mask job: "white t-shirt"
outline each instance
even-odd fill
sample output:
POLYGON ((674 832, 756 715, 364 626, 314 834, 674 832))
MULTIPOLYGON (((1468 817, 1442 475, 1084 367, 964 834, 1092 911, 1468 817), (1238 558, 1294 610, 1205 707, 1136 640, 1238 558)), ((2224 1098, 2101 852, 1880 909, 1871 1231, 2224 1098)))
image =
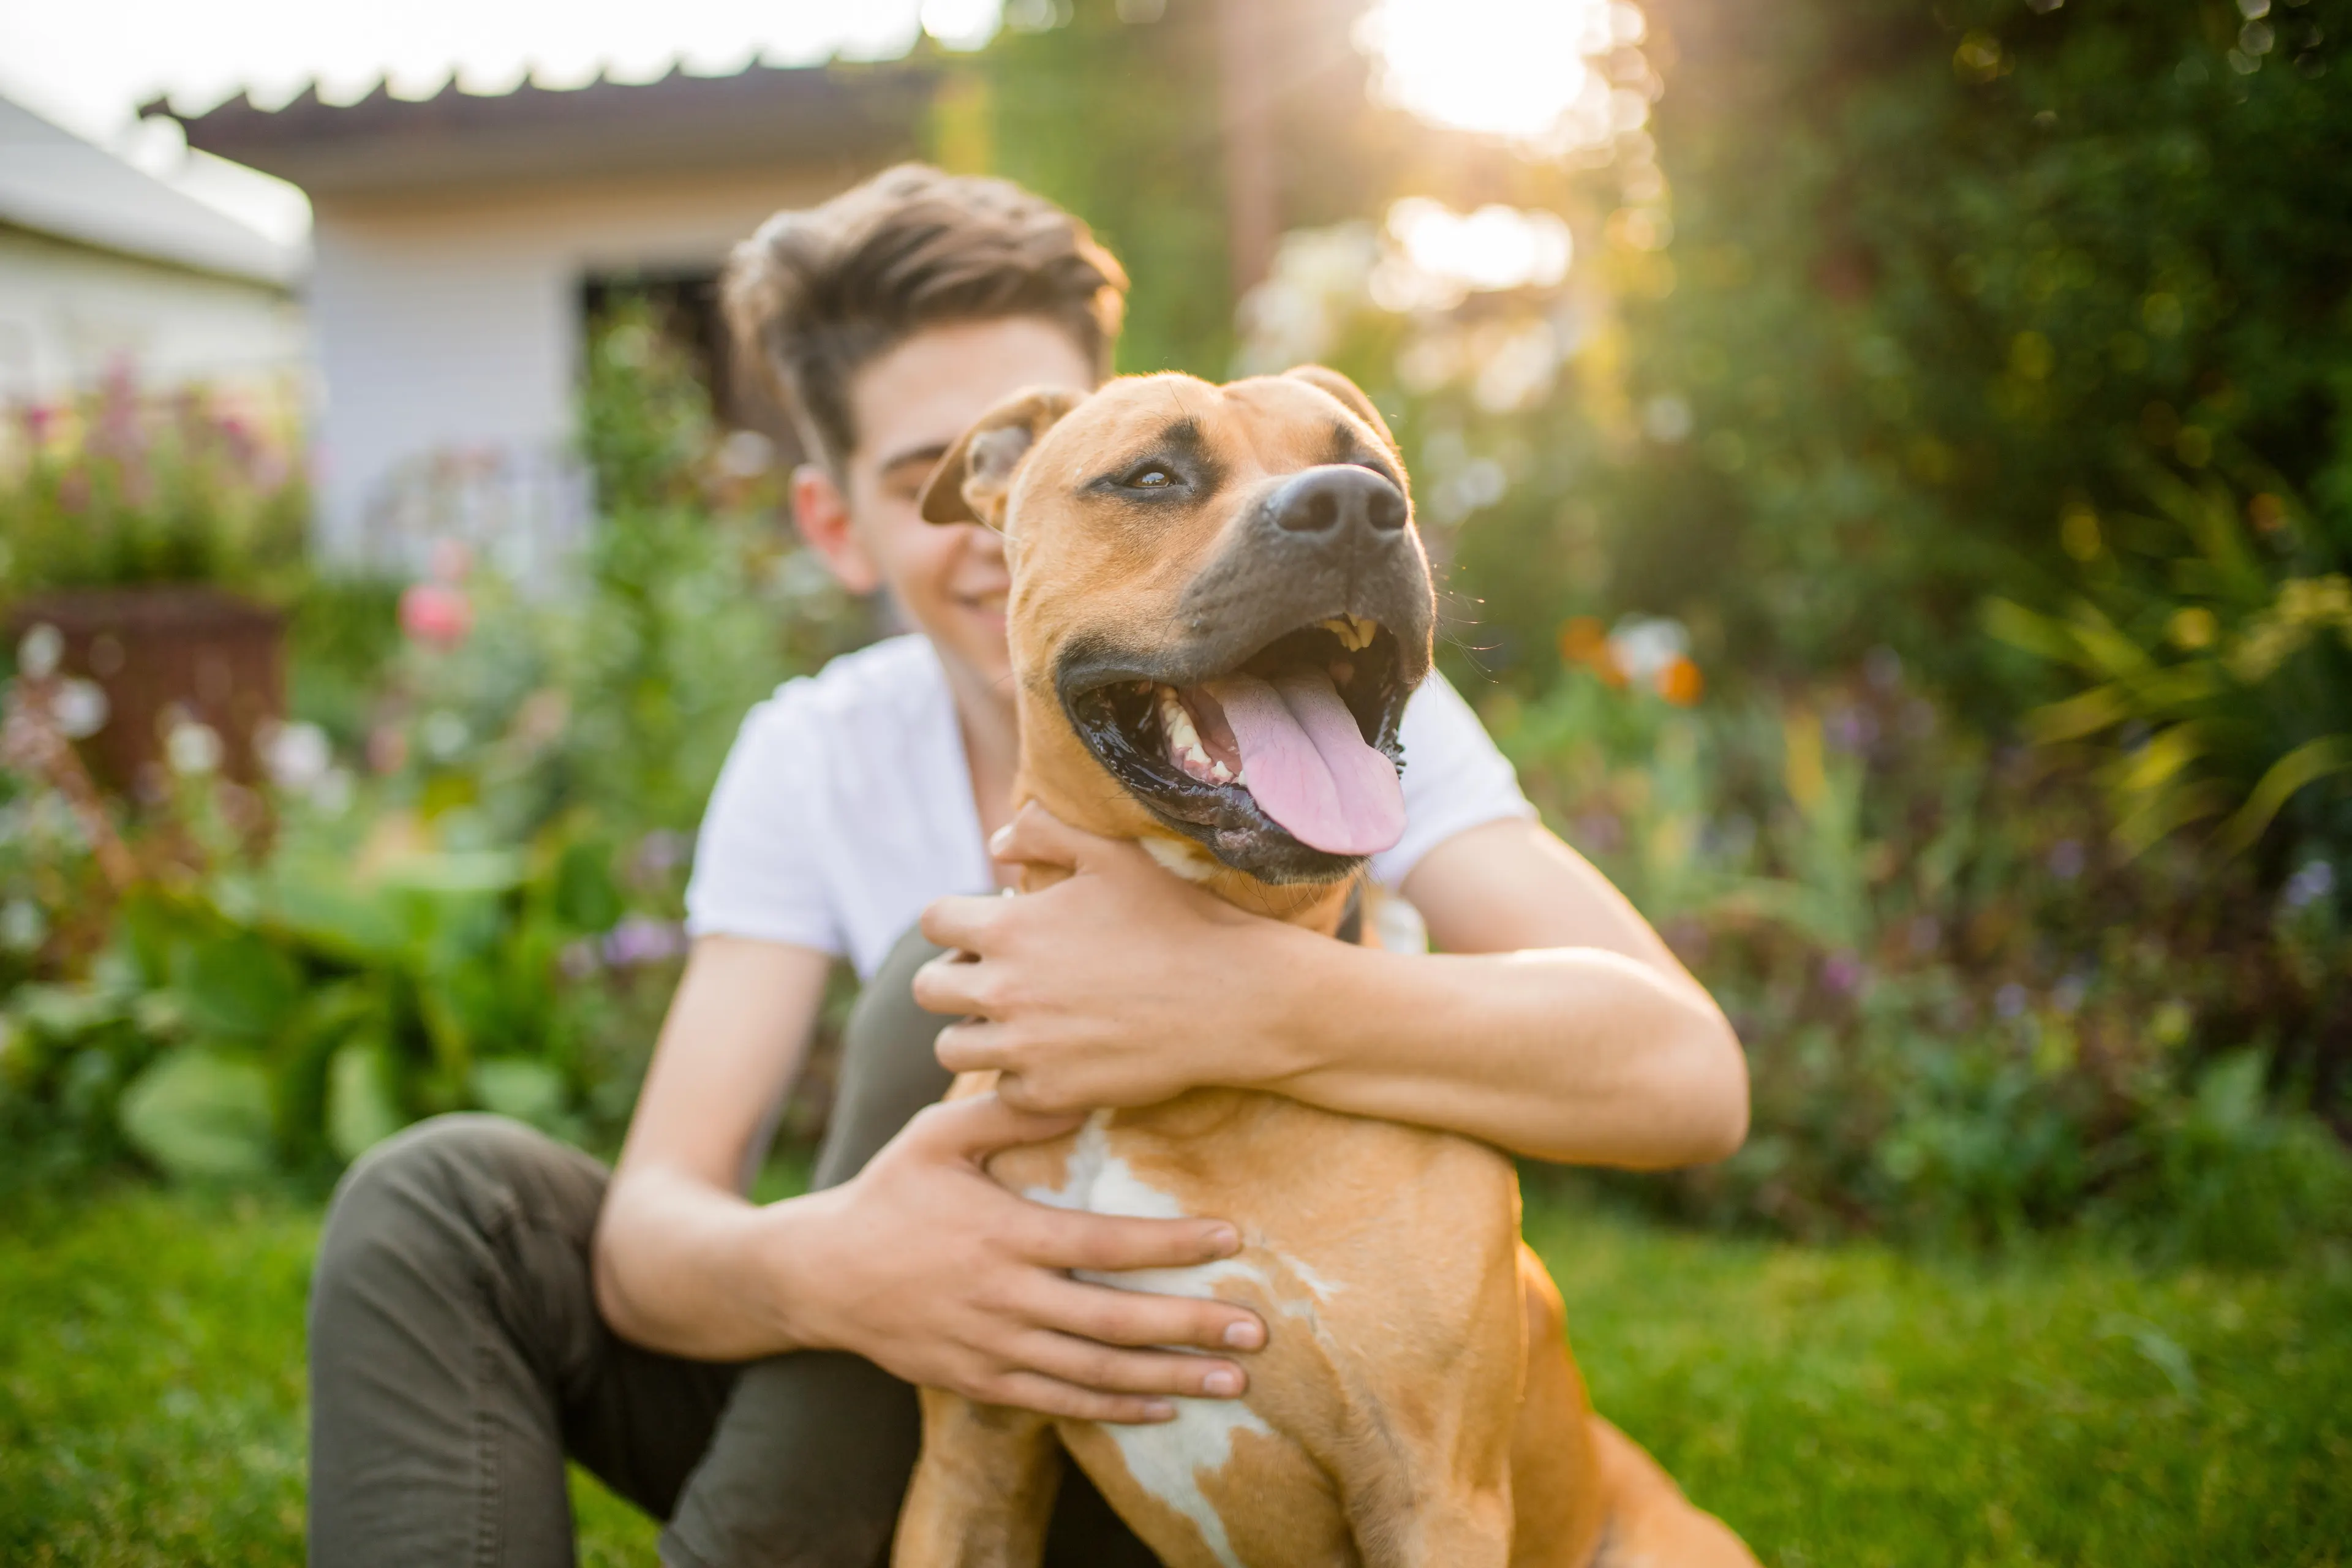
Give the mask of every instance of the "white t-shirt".
MULTIPOLYGON (((830 661, 817 676, 790 680, 745 717, 701 824, 686 902, 690 935, 724 934, 774 941, 847 957, 862 978, 869 975, 930 901, 946 895, 995 890, 950 690, 934 647, 920 635, 901 635, 830 661)), ((1411 699, 1402 724, 1406 831, 1397 846, 1370 858, 1374 879, 1394 888, 1431 848, 1459 832, 1495 819, 1535 816, 1509 766, 1462 698, 1434 671, 1411 699)))

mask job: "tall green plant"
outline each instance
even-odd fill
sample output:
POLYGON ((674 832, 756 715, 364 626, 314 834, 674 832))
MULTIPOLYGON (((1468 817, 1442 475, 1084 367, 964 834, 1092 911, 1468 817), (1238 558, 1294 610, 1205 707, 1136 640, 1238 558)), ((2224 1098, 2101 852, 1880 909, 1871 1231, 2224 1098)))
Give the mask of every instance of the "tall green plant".
MULTIPOLYGON (((2147 477, 2156 515, 2115 518, 2116 557, 2102 556, 2070 615, 2041 616, 2005 598, 1990 601, 1990 625, 2011 642, 2064 666, 2092 683, 2077 694, 2029 714, 2028 730, 2045 744, 2093 743, 2105 754, 2103 773, 2116 805, 2118 837, 2134 851, 2193 826, 2212 828, 2216 848, 2230 854, 2254 849, 2276 824, 2285 828, 2269 858, 2283 867, 2294 845, 2328 852, 2352 845, 2352 536, 2338 538, 2327 520, 2266 490, 2244 500, 2218 479, 2196 486, 2158 470, 2147 477)), ((2084 516, 2075 525, 2096 538, 2097 521, 2084 516)))

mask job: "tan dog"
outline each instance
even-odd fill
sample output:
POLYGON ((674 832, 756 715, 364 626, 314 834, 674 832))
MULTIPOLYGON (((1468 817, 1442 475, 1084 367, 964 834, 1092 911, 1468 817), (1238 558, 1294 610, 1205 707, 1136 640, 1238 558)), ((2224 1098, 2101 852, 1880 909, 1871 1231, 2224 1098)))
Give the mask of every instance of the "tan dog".
MULTIPOLYGON (((923 1450, 896 1540, 897 1568, 1036 1564, 1066 1450, 1163 1563, 1183 1568, 1753 1563, 1731 1532, 1690 1505, 1647 1455, 1592 1414, 1565 1341, 1560 1297, 1518 1235, 1515 1169, 1494 1149, 1437 1131, 1337 1115, 1264 1093, 1201 1089, 1150 1110, 1097 1114, 1074 1136, 996 1155, 991 1174, 1015 1191, 1102 1214, 1230 1216, 1244 1237, 1237 1258, 1196 1268, 1108 1276, 1108 1285, 1244 1302, 1269 1325, 1246 1401, 1181 1400, 1174 1421, 1133 1426, 1060 1420, 925 1390, 923 1450)), ((1312 367, 1220 387, 1174 374, 1118 381, 1091 396, 1031 392, 985 416, 944 460, 922 502, 930 521, 979 521, 1003 531, 1013 575, 1009 616, 1023 753, 1015 795, 1097 834, 1139 840, 1164 864, 1242 908, 1332 934, 1367 855, 1394 841, 1403 811, 1394 772, 1401 712, 1430 663, 1434 597, 1394 442, 1370 401, 1337 373, 1312 367)))

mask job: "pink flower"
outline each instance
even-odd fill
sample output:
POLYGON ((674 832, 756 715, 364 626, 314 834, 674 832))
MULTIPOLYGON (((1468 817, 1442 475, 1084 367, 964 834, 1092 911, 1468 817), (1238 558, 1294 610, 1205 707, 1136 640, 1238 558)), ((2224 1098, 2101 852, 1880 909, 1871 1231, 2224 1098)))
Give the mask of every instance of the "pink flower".
POLYGON ((443 648, 453 648, 464 641, 471 629, 472 615, 469 600, 462 589, 441 583, 425 582, 413 584, 403 592, 399 605, 400 622, 405 635, 419 642, 443 648))

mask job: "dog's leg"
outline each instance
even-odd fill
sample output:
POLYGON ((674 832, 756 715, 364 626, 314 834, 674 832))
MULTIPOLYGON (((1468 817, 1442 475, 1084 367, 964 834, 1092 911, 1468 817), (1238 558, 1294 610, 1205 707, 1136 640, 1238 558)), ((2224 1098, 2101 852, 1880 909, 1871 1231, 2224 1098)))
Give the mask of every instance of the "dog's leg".
POLYGON ((1038 1568, 1065 1460, 1048 1420, 1031 1412, 979 1405, 958 1395, 927 1388, 921 1391, 924 1418, 922 1448, 898 1528, 892 1568, 1038 1568))
POLYGON ((1567 1342, 1564 1303, 1539 1258, 1522 1242, 1517 1256, 1527 1339, 1527 1373, 1513 1437, 1512 1491, 1516 1513, 1512 1568, 1588 1568, 1607 1515, 1607 1499, 1590 1425, 1591 1410, 1584 1384, 1567 1342))
POLYGON ((1470 1494, 1443 1496, 1381 1529, 1360 1533, 1358 1542, 1365 1568, 1427 1568, 1439 1563, 1450 1568, 1508 1568, 1512 1552, 1512 1507, 1507 1485, 1470 1494))
POLYGON ((1611 1505, 1611 1515, 1597 1568, 1759 1568, 1758 1560, 1727 1525, 1692 1504, 1673 1479, 1649 1454, 1611 1423, 1596 1415, 1589 1419, 1611 1505))
MULTIPOLYGON (((1524 1304, 1526 1248, 1513 1238, 1494 1260, 1477 1330, 1461 1350, 1434 1430, 1409 1417, 1391 1432, 1390 1451, 1406 1462, 1359 1473, 1347 1507, 1365 1568, 1424 1568, 1433 1564, 1510 1568, 1515 1560, 1517 1425, 1511 1419, 1529 1374, 1533 1329, 1524 1304)), ((1431 1403, 1400 1396, 1388 1405, 1391 1419, 1418 1407, 1425 1419, 1431 1403)))

